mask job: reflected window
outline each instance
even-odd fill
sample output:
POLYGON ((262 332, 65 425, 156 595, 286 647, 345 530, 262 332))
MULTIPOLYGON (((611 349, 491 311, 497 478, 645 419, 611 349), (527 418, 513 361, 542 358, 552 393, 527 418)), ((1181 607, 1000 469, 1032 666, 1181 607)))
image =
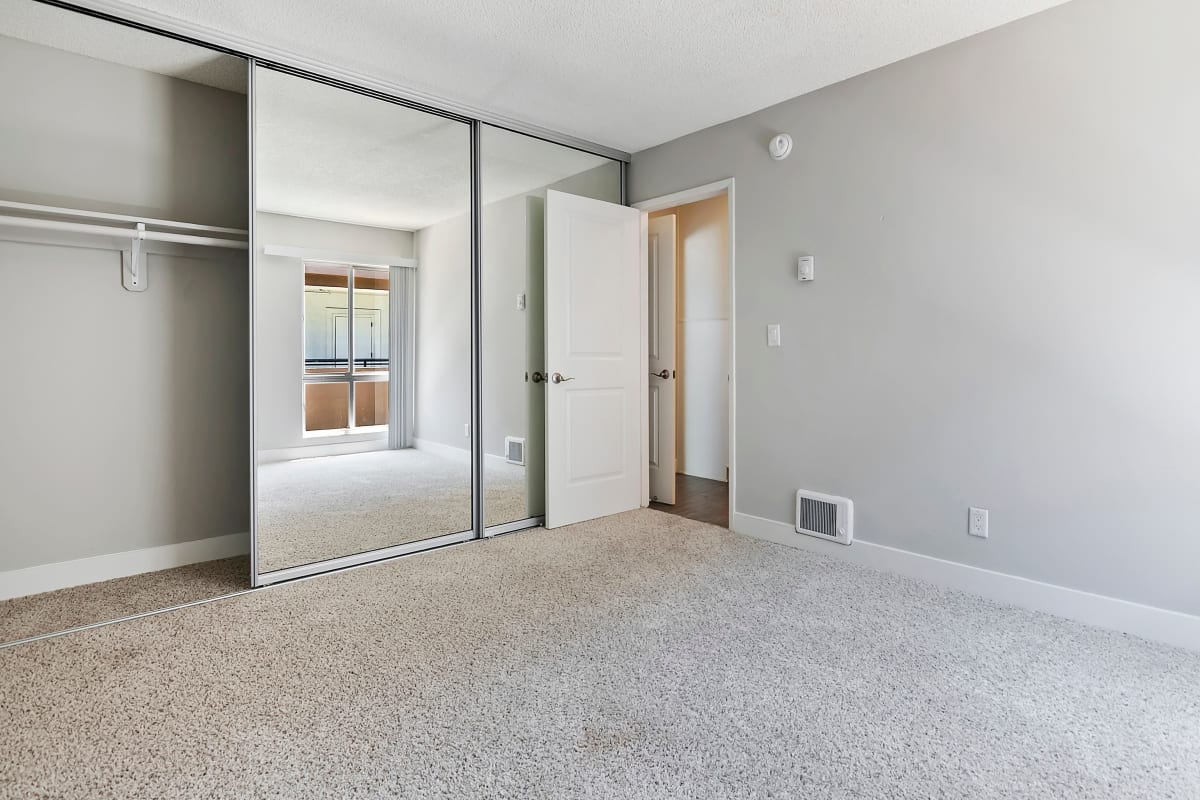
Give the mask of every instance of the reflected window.
POLYGON ((304 428, 306 434, 348 433, 386 430, 388 425, 390 276, 387 269, 348 265, 304 263, 304 361, 302 379, 304 386, 304 428))

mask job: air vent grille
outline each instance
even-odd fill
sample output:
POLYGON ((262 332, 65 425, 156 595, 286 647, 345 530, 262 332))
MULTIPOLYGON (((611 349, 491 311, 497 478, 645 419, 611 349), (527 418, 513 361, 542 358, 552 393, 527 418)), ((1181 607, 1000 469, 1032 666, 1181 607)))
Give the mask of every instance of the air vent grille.
POLYGON ((837 538, 837 508, 836 504, 806 497, 801 497, 800 502, 799 527, 805 530, 837 538))
POLYGON ((796 494, 796 531, 800 533, 849 545, 853 538, 853 503, 846 498, 802 490, 796 494))
POLYGON ((525 466, 525 457, 524 453, 525 441, 524 437, 510 437, 505 437, 505 458, 508 463, 525 466))

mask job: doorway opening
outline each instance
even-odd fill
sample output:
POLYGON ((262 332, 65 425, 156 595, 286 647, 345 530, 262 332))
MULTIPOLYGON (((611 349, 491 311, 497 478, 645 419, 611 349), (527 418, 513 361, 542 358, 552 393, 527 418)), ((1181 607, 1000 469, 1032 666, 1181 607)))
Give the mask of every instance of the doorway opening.
POLYGON ((733 470, 732 443, 733 373, 732 180, 638 204, 646 214, 647 349, 647 448, 648 498, 650 507, 728 528, 730 521, 733 470))

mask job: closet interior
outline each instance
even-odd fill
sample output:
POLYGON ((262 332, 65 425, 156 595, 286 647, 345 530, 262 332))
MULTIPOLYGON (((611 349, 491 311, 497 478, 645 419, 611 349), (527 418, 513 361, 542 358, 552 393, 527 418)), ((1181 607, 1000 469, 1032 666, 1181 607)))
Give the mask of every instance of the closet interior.
POLYGON ((0 272, 8 295, 6 365, 10 377, 0 395, 0 416, 13 422, 0 458, 0 642, 19 639, 249 588, 248 351, 248 288, 247 61, 37 2, 7 2, 0 23, 0 183, 0 272))

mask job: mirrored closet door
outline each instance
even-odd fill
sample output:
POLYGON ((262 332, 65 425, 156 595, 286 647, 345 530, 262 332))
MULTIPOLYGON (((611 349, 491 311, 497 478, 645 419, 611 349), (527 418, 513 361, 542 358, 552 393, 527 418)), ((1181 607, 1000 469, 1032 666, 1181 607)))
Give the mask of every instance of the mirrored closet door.
POLYGON ((248 351, 247 62, 243 59, 30 0, 0 2, 0 274, 5 291, 5 367, 0 414, 9 424, 0 453, 0 644, 249 589, 248 351))
POLYGON ((260 584, 473 537, 471 453, 471 131, 468 123, 268 68, 254 68, 254 243, 254 401, 256 464, 256 576, 260 584))
POLYGON ((33 0, 0 0, 0 153, 0 252, 0 275, 15 298, 7 317, 17 334, 7 351, 12 380, 0 394, 0 414, 17 421, 0 458, 0 643, 221 596, 266 584, 540 524, 546 511, 545 214, 550 191, 620 203, 623 166, 617 161, 279 66, 267 65, 33 0))
POLYGON ((615 203, 621 203, 621 162, 484 124, 480 133, 481 169, 481 275, 483 502, 486 533, 490 535, 539 524, 545 512, 545 412, 546 372, 543 288, 545 277, 545 202, 548 189, 615 203))

